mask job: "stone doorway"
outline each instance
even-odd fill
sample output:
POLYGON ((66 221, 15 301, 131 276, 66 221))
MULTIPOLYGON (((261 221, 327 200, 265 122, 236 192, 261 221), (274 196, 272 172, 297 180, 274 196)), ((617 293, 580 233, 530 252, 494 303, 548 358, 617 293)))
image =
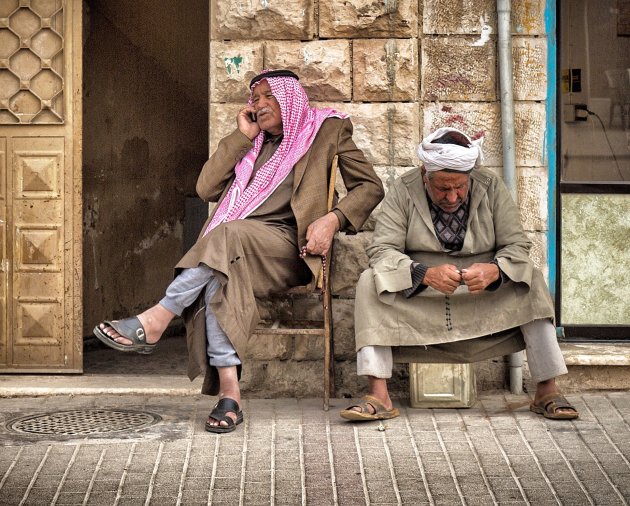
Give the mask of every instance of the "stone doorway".
MULTIPOLYGON (((209 0, 178 1, 174 0, 96 0, 83 3, 84 12, 83 55, 83 304, 84 308, 83 333, 86 338, 86 373, 110 370, 116 360, 107 353, 93 353, 92 329, 101 320, 129 316, 157 302, 172 275, 172 267, 182 255, 186 199, 194 196, 197 175, 208 154, 208 102, 209 0)), ((134 370, 133 360, 127 365, 134 370)))

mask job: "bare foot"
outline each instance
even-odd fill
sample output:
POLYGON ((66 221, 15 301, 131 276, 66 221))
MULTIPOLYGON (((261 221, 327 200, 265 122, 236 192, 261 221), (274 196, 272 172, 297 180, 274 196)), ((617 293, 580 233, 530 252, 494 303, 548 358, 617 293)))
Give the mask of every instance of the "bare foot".
MULTIPOLYGON (((393 409, 393 405, 387 389, 387 379, 377 378, 373 376, 368 376, 368 386, 369 395, 376 398, 383 405, 385 409, 389 410, 393 409)), ((370 410, 370 414, 374 414, 376 410, 371 404, 368 408, 370 410)), ((351 409, 353 411, 361 412, 361 407, 356 406, 351 409)))
MULTIPOLYGON (((147 344, 154 344, 158 342, 170 322, 176 315, 159 304, 157 304, 137 316, 145 331, 147 344)), ((124 345, 133 345, 132 341, 119 334, 116 330, 101 322, 100 327, 102 331, 115 342, 124 345)))

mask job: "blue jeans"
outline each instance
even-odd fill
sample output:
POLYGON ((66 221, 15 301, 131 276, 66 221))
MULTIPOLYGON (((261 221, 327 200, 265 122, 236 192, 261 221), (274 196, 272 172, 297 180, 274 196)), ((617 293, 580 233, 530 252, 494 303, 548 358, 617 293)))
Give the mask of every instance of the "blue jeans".
POLYGON ((171 282, 167 289, 165 297, 160 301, 161 305, 170 311, 180 316, 185 308, 193 304, 201 292, 205 287, 205 311, 207 346, 207 351, 210 366, 225 367, 235 366, 241 363, 229 339, 220 326, 210 306, 210 301, 220 286, 219 282, 214 275, 214 271, 203 263, 197 267, 185 269, 171 282))

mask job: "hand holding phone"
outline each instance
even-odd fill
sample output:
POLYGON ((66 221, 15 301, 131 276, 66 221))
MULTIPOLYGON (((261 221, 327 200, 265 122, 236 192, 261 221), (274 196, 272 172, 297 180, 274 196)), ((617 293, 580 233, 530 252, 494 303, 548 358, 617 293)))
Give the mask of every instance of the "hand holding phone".
POLYGON ((254 110, 254 108, 248 105, 243 108, 239 112, 237 116, 237 122, 239 130, 244 134, 252 141, 260 132, 260 128, 256 122, 257 116, 254 110))

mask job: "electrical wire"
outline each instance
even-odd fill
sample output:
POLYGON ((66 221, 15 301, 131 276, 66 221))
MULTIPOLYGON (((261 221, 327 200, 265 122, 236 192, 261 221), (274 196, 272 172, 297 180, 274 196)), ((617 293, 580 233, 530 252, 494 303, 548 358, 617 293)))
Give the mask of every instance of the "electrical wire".
POLYGON ((603 122, 598 114, 590 110, 586 109, 586 111, 589 115, 594 116, 598 119, 600 123, 606 140, 612 155, 618 173, 621 181, 626 181, 621 170, 616 156, 609 139, 607 131, 603 122))

